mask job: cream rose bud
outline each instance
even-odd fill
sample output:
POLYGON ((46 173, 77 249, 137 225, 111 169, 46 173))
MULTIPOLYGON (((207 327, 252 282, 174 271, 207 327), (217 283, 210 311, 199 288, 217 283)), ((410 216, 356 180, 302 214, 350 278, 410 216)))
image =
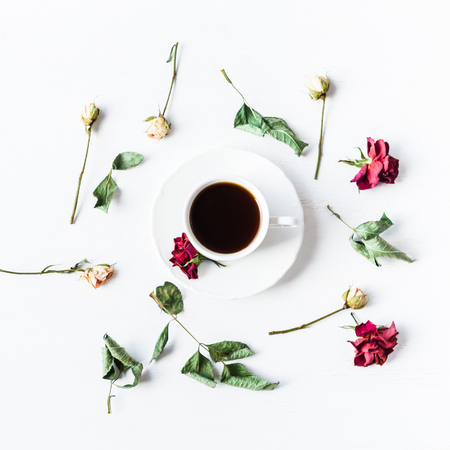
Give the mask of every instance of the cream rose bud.
POLYGON ((146 131, 147 136, 152 139, 159 140, 163 138, 167 134, 169 127, 167 120, 161 115, 153 118, 148 121, 149 126, 146 131))
POLYGON ((106 265, 98 265, 92 268, 86 269, 84 274, 80 277, 84 278, 96 289, 106 282, 113 276, 114 270, 113 266, 106 265))
POLYGON ((345 292, 343 295, 344 302, 346 307, 356 310, 364 308, 367 304, 369 300, 367 296, 358 288, 352 288, 345 292))
POLYGON ((328 91, 330 86, 330 81, 326 77, 318 76, 314 76, 310 81, 307 87, 310 93, 310 97, 315 100, 323 98, 328 91))
POLYGON ((100 111, 100 109, 96 107, 95 103, 92 103, 85 105, 81 112, 81 118, 86 128, 89 128, 97 119, 99 115, 100 111))

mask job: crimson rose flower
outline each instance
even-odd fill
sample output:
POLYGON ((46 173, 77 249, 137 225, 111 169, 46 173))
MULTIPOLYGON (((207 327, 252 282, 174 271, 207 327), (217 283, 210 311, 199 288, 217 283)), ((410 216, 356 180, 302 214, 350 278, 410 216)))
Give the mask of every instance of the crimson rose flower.
POLYGON ((173 256, 170 260, 174 267, 179 266, 183 273, 185 273, 189 279, 198 279, 198 265, 205 260, 209 260, 215 263, 219 267, 225 267, 225 265, 210 259, 197 252, 185 233, 182 233, 182 236, 174 239, 175 247, 172 253, 173 256))
POLYGON ((389 155, 389 144, 381 139, 375 142, 372 138, 367 138, 368 157, 366 159, 360 149, 362 160, 349 160, 339 161, 361 168, 361 169, 351 181, 356 183, 360 190, 366 190, 375 187, 380 181, 389 184, 394 184, 399 172, 399 160, 389 155))
POLYGON ((187 275, 189 279, 198 279, 198 274, 197 269, 199 265, 194 262, 190 262, 195 259, 198 254, 197 250, 194 247, 187 237, 185 233, 182 233, 182 236, 174 239, 175 247, 172 253, 173 256, 170 260, 174 266, 179 266, 183 272, 187 275))
POLYGON ((355 355, 354 362, 355 366, 367 366, 373 364, 384 365, 389 354, 393 352, 393 348, 397 345, 397 339, 396 337, 398 333, 393 322, 389 328, 381 327, 379 328, 368 320, 365 324, 363 323, 355 327, 355 332, 358 337, 361 337, 354 342, 348 340, 355 348, 355 355))

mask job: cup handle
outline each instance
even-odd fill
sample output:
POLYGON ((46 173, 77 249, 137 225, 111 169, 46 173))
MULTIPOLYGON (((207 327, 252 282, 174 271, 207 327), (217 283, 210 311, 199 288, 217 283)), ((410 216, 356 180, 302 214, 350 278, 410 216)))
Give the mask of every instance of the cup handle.
POLYGON ((282 216, 280 217, 270 217, 269 223, 269 227, 272 228, 288 228, 297 227, 298 225, 298 219, 293 217, 282 216))

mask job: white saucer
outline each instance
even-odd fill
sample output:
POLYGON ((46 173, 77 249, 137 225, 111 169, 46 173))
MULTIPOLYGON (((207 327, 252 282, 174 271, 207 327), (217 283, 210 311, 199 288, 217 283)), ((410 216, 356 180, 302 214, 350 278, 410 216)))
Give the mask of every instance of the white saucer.
POLYGON ((151 219, 152 237, 158 256, 172 277, 178 279, 175 283, 195 292, 215 298, 230 299, 249 297, 270 287, 279 281, 295 261, 303 240, 304 222, 303 210, 300 201, 293 185, 282 170, 266 159, 252 152, 232 149, 222 149, 210 151, 183 164, 165 181, 155 201, 151 219), (169 260, 174 246, 173 239, 182 235, 182 217, 183 207, 188 194, 202 178, 218 176, 225 173, 233 174, 246 178, 258 188, 266 198, 271 216, 291 216, 299 218, 299 226, 295 228, 270 228, 263 243, 251 254, 238 260, 227 262, 227 267, 219 268, 213 263, 208 261, 202 262, 198 269, 198 279, 191 280, 177 267, 173 267, 169 260))

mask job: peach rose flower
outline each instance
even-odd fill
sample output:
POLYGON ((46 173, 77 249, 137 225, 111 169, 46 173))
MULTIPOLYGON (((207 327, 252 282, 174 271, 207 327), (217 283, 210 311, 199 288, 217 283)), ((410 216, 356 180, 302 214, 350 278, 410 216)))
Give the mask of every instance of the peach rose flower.
POLYGON ((106 282, 113 276, 114 270, 113 266, 106 265, 96 265, 95 267, 86 269, 85 272, 81 277, 84 278, 96 289, 106 282))
POLYGON ((161 116, 155 117, 148 121, 149 126, 146 131, 147 136, 152 139, 159 140, 163 138, 167 134, 169 127, 168 123, 164 116, 160 115, 161 116))

